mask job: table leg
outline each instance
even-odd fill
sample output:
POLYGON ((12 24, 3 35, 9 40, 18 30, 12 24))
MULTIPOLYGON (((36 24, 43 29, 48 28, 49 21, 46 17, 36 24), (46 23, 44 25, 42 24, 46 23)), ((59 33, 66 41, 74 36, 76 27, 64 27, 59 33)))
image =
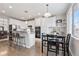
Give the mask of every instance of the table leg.
POLYGON ((42 37, 42 54, 43 52, 43 35, 42 37))
POLYGON ((49 43, 47 41, 47 55, 48 57, 48 53, 49 45, 48 46, 49 43))
POLYGON ((63 38, 64 40, 64 57, 65 55, 65 38, 63 38))
POLYGON ((42 54, 43 52, 43 40, 42 42, 42 54))

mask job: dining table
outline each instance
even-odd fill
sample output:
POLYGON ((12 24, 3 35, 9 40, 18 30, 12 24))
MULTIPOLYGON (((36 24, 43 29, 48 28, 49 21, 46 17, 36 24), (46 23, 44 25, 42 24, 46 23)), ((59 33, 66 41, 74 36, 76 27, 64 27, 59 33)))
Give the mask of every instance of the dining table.
MULTIPOLYGON (((62 39, 64 44, 63 45, 63 54, 65 57, 65 37, 67 36, 61 35, 57 35, 57 37, 59 40, 62 39)), ((48 40, 43 40, 43 37, 47 37, 47 35, 53 35, 51 34, 45 34, 44 36, 42 32, 42 54, 43 52, 43 41, 47 41, 48 40)), ((59 42, 59 44, 60 44, 60 43, 59 42)))

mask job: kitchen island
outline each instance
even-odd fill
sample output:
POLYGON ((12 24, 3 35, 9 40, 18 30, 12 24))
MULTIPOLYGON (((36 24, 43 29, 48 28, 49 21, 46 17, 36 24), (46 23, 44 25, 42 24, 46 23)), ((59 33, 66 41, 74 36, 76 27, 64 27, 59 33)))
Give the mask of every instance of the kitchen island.
POLYGON ((21 31, 16 31, 15 34, 16 32, 16 37, 14 38, 15 44, 19 45, 17 46, 22 46, 28 48, 32 48, 30 47, 35 46, 35 33, 33 32, 21 31))

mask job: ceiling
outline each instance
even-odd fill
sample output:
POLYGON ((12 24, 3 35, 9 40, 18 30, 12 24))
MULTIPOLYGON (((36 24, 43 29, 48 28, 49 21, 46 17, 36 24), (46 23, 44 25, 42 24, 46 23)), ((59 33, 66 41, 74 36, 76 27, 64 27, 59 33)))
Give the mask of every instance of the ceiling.
MULTIPOLYGON (((46 4, 45 3, 0 3, 0 14, 3 14, 10 17, 16 18, 21 20, 27 20, 32 18, 36 18, 37 17, 43 16, 46 13, 46 4), (9 8, 11 6, 12 8, 9 8), (26 13, 25 13, 26 10, 26 13), (5 12, 4 11, 5 11, 5 12), (4 12, 4 13, 3 12, 4 12)), ((48 11, 49 11, 52 15, 62 15, 65 14, 70 4, 70 3, 49 3, 48 11)))

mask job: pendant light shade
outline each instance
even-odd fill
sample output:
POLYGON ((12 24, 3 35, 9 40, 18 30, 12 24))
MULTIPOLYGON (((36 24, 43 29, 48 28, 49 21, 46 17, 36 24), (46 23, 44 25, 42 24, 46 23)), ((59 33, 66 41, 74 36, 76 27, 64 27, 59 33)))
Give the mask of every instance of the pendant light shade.
POLYGON ((50 17, 52 15, 48 12, 43 15, 46 17, 50 17))
POLYGON ((44 17, 50 17, 51 15, 52 14, 48 12, 48 4, 46 4, 47 10, 45 14, 44 13, 44 17))

